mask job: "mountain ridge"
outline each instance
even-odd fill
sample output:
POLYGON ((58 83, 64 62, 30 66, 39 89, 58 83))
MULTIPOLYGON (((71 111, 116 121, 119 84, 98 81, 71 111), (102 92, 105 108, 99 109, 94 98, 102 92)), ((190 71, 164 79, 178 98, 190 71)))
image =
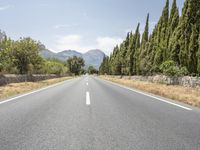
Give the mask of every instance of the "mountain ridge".
POLYGON ((93 49, 88 51, 84 53, 79 52, 75 50, 64 50, 60 52, 57 53, 47 49, 43 49, 42 51, 41 49, 40 55, 44 58, 48 59, 49 58, 55 58, 60 60, 65 61, 71 57, 75 56, 80 57, 82 57, 85 61, 85 68, 89 68, 87 67, 92 66, 96 68, 96 69, 100 69, 99 68, 102 62, 104 57, 106 56, 104 52, 101 50, 97 49, 93 49))

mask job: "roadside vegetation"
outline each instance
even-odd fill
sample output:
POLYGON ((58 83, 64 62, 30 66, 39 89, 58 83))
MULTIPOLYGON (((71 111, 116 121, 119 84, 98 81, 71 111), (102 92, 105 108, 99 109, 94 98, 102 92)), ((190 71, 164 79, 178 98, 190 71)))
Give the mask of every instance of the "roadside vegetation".
POLYGON ((115 78, 111 76, 100 76, 100 78, 127 86, 131 88, 138 89, 146 92, 151 93, 174 100, 182 102, 193 106, 200 107, 200 88, 196 88, 186 87, 181 86, 169 85, 154 83, 149 82, 145 81, 137 81, 126 79, 121 79, 115 78))
POLYGON ((88 72, 87 70, 88 74, 93 75, 94 74, 98 74, 98 70, 93 67, 94 66, 89 66, 88 68, 88 72))
POLYGON ((36 82, 30 82, 16 83, 12 83, 4 86, 0 86, 0 100, 10 97, 15 95, 24 93, 44 87, 57 83, 67 80, 72 79, 72 77, 61 77, 63 78, 58 78, 52 79, 36 82))
POLYGON ((62 61, 55 59, 45 59, 40 56, 40 51, 44 50, 45 46, 38 41, 34 40, 29 37, 25 38, 19 38, 21 39, 15 41, 9 38, 5 33, 6 32, 0 32, 0 74, 46 74, 67 75, 78 75, 82 73, 82 69, 84 66, 84 60, 81 58, 75 57, 71 58, 67 61, 62 61))
POLYGON ((29 37, 25 38, 21 38, 15 41, 9 38, 5 33, 0 31, 0 75, 9 74, 13 74, 20 75, 18 74, 29 75, 36 74, 41 75, 45 74, 46 75, 55 74, 58 78, 47 80, 36 82, 31 82, 13 83, 2 86, 0 86, 0 99, 2 99, 19 94, 27 92, 56 83, 69 79, 70 79, 74 76, 80 75, 85 72, 83 68, 85 64, 84 59, 77 57, 73 57, 66 61, 62 61, 55 59, 45 59, 40 56, 40 51, 44 50, 45 46, 38 41, 36 41, 29 37))
POLYGON ((85 62, 84 62, 83 58, 78 57, 74 56, 74 57, 68 59, 67 61, 67 65, 69 69, 69 72, 74 75, 80 75, 85 73, 85 69, 82 68, 85 66, 85 62))
POLYGON ((125 40, 119 45, 114 48, 113 52, 110 57, 106 57, 101 65, 100 70, 100 74, 117 75, 146 75, 163 74, 171 76, 185 76, 183 75, 200 76, 200 9, 200 0, 185 0, 181 15, 179 15, 179 10, 176 4, 176 0, 174 0, 170 11, 169 0, 167 0, 161 16, 158 22, 155 26, 152 33, 149 33, 149 24, 150 16, 148 13, 146 21, 146 25, 142 34, 140 32, 140 24, 139 22, 135 32, 129 32, 125 40))
MULTIPOLYGON (((150 15, 147 15, 145 28, 143 29, 144 33, 140 33, 140 24, 139 22, 135 32, 129 32, 125 40, 114 48, 113 53, 109 57, 105 57, 100 67, 99 74, 102 75, 111 75, 132 76, 136 75, 147 76, 162 74, 168 76, 200 76, 200 0, 185 0, 181 14, 179 14, 179 10, 177 6, 176 0, 173 1, 171 8, 170 6, 169 0, 166 0, 166 3, 161 14, 160 18, 156 24, 152 32, 149 31, 150 15)), ((191 105, 200 107, 200 89, 179 86, 159 84, 147 82, 113 78, 110 76, 102 76, 102 78, 125 85, 130 87, 135 88, 172 99, 180 101, 191 105)))

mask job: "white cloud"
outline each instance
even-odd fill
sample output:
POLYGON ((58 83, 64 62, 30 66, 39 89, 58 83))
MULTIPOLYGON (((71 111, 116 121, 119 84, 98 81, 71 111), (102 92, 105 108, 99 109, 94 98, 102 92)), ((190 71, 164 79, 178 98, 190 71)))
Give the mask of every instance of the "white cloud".
POLYGON ((54 26, 55 29, 66 28, 78 26, 78 24, 58 24, 54 26))
POLYGON ((114 47, 118 44, 120 44, 123 40, 122 38, 114 37, 99 37, 96 39, 97 43, 97 48, 104 50, 104 52, 108 55, 112 52, 114 47))
POLYGON ((60 37, 56 40, 56 49, 60 50, 69 49, 74 49, 74 46, 75 48, 77 44, 78 46, 80 42, 82 37, 79 35, 70 35, 66 36, 60 37))
POLYGON ((91 40, 91 44, 86 44, 84 39, 81 35, 75 34, 71 35, 61 36, 57 37, 54 46, 50 49, 57 52, 64 50, 70 49, 72 50, 76 50, 80 52, 86 52, 91 49, 100 49, 102 50, 108 55, 112 52, 114 47, 118 44, 120 44, 123 40, 123 39, 115 37, 98 37, 92 42, 91 40))
POLYGON ((0 11, 6 10, 13 7, 14 6, 8 5, 4 5, 6 6, 0 6, 0 11))
POLYGON ((76 50, 80 52, 85 52, 90 49, 92 49, 95 47, 91 47, 83 44, 83 39, 81 35, 73 34, 74 35, 59 36, 55 42, 54 46, 51 49, 57 52, 64 50, 69 50, 67 49, 76 50))

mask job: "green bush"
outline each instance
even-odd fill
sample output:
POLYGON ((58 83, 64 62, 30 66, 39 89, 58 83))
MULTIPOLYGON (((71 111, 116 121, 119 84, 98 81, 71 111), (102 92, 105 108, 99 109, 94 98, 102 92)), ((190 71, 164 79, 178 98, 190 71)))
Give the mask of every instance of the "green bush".
POLYGON ((45 74, 57 74, 61 75, 66 74, 68 70, 66 66, 65 67, 64 63, 59 62, 55 60, 46 60, 45 62, 42 70, 43 70, 45 74))
POLYGON ((174 61, 170 60, 166 61, 159 66, 161 67, 159 67, 161 71, 164 75, 171 76, 183 76, 188 74, 188 71, 186 67, 181 67, 177 65, 174 61))

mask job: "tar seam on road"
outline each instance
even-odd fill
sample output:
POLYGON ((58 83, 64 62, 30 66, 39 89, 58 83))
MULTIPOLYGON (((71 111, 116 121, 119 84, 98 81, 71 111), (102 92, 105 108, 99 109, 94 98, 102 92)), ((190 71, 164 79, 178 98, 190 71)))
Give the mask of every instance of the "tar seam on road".
POLYGON ((29 95, 34 94, 38 92, 40 92, 44 90, 48 90, 47 89, 55 87, 63 84, 70 81, 75 80, 73 79, 69 79, 71 80, 66 80, 62 82, 55 84, 54 84, 50 86, 45 87, 31 92, 17 96, 6 100, 0 102, 0 105, 14 100, 24 97, 29 95))
POLYGON ((176 106, 183 109, 190 111, 193 109, 177 104, 169 101, 168 101, 158 97, 148 94, 142 92, 137 90, 132 89, 128 87, 115 83, 107 80, 101 79, 102 80, 112 84, 120 87, 134 92, 144 95, 148 97, 150 97, 158 100, 164 102, 168 104, 170 104, 174 106, 176 106))
POLYGON ((89 106, 90 104, 90 93, 88 92, 86 92, 86 105, 89 106))

